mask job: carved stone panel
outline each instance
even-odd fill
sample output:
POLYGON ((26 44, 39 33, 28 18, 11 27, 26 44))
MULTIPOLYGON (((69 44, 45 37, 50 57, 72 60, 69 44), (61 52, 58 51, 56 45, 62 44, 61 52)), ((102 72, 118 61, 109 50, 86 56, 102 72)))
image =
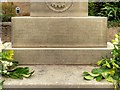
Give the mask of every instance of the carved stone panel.
POLYGON ((77 17, 84 16, 84 17, 88 16, 88 2, 32 2, 31 5, 31 9, 30 7, 31 13, 30 11, 30 16, 34 16, 37 17, 35 16, 42 17, 77 17))
POLYGON ((47 5, 50 10, 57 12, 63 12, 67 10, 71 7, 73 3, 71 2, 50 2, 52 3, 48 2, 50 3, 46 2, 47 5))

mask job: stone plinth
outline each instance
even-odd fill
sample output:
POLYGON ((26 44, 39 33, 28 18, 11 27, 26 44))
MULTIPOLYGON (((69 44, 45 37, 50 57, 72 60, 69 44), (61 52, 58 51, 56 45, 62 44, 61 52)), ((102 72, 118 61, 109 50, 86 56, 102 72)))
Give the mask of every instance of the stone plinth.
MULTIPOLYGON (((103 58, 101 57, 104 56, 102 57, 107 56, 109 57, 110 55, 110 51, 111 53, 112 48, 11 48, 15 51, 14 58, 15 60, 19 60, 20 64, 96 64, 97 61, 103 58)), ((11 49, 7 49, 10 50, 11 50, 11 49)))
POLYGON ((35 47, 105 47, 107 46, 106 34, 107 18, 103 17, 16 17, 12 18, 12 39, 13 47, 35 47))
POLYGON ((30 16, 34 16, 45 17, 43 16, 47 17, 45 16, 54 17, 77 17, 84 16, 88 16, 88 2, 78 2, 74 3, 76 2, 72 3, 74 2, 64 3, 53 3, 43 2, 45 3, 41 2, 42 3, 38 2, 34 3, 36 2, 32 2, 31 5, 31 9, 30 16))

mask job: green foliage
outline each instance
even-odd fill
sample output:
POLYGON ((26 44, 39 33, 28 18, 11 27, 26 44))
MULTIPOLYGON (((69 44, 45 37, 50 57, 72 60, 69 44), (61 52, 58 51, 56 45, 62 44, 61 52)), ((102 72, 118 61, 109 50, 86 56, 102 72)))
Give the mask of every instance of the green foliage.
POLYGON ((84 72, 83 75, 85 80, 89 80, 96 79, 96 81, 101 81, 103 79, 107 80, 109 82, 113 83, 115 90, 119 87, 120 87, 119 83, 120 85, 120 33, 117 35, 115 35, 115 40, 112 40, 112 42, 114 46, 114 48, 111 53, 111 57, 110 58, 106 57, 103 58, 97 62, 97 65, 101 67, 100 68, 96 68, 94 69, 90 72, 84 72))
POLYGON ((120 25, 120 2, 89 2, 88 7, 89 7, 88 12, 89 16, 101 16, 108 17, 108 27, 119 27, 120 25))
POLYGON ((8 51, 4 51, 0 54, 2 54, 2 60, 13 60, 14 51, 12 50, 8 51))
POLYGON ((107 57, 102 58, 101 60, 97 62, 97 65, 101 67, 100 68, 96 68, 94 69, 89 73, 90 72, 85 72, 83 73, 84 79, 89 80, 96 79, 96 81, 102 81, 100 80, 105 79, 109 82, 112 82, 114 84, 115 90, 116 90, 116 88, 120 86, 120 34, 119 34, 115 36, 115 40, 112 40, 112 42, 114 46, 114 48, 111 53, 112 57, 109 58, 107 57))
POLYGON ((33 72, 29 72, 29 68, 27 67, 21 67, 17 68, 13 69, 15 70, 9 71, 6 73, 2 73, 2 75, 9 78, 18 79, 23 79, 23 77, 27 78, 31 76, 34 72, 33 70, 33 72))
POLYGON ((102 7, 103 9, 104 2, 89 2, 88 5, 88 15, 91 16, 99 16, 98 12, 99 14, 101 10, 102 7))
MULTIPOLYGON (((5 77, 10 78, 17 79, 21 79, 30 77, 34 72, 35 71, 30 72, 28 67, 16 67, 19 65, 18 61, 14 61, 13 59, 14 51, 12 50, 6 50, 8 51, 2 50, 4 51, 0 52, 0 63, 1 65, 0 70, 0 74, 5 77)), ((0 80, 0 90, 3 90, 1 89, 4 81, 2 80, 0 80)))
POLYGON ((108 2, 110 3, 106 2, 108 3, 103 4, 103 8, 101 8, 101 10, 99 14, 101 16, 109 17, 108 18, 109 21, 114 21, 112 20, 116 21, 114 20, 119 21, 120 19, 120 7, 118 2, 108 2))
POLYGON ((4 89, 3 88, 3 84, 4 80, 0 80, 0 90, 4 89))
POLYGON ((108 21, 108 27, 120 27, 120 20, 118 21, 113 21, 115 20, 111 21, 108 21))
POLYGON ((14 78, 18 78, 21 79, 25 77, 29 77, 33 74, 34 70, 33 72, 29 72, 29 68, 28 67, 22 68, 24 67, 16 67, 19 65, 18 61, 14 61, 13 59, 14 51, 12 50, 4 51, 4 49, 1 53, 0 51, 0 58, 1 58, 0 62, 2 66, 1 70, 0 68, 1 72, 0 70, 1 73, 0 74, 1 74, 6 77, 14 78))
POLYGON ((17 14, 15 12, 15 8, 16 6, 11 2, 5 2, 3 3, 2 4, 2 10, 0 14, 0 17, 2 17, 2 22, 11 22, 11 17, 13 17, 17 14))

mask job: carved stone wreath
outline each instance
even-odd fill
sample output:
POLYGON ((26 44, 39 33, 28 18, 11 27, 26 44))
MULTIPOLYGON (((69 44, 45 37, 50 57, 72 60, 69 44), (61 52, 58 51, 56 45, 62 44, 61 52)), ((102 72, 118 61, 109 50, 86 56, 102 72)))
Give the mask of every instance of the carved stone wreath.
POLYGON ((57 12, 63 12, 67 10, 71 7, 73 3, 71 2, 46 2, 47 5, 50 10, 57 12))

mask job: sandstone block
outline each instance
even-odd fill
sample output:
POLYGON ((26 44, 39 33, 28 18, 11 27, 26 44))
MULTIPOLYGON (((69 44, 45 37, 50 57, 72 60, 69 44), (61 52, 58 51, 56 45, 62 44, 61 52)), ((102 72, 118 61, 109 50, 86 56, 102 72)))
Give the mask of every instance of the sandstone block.
POLYGON ((103 17, 15 17, 13 18, 12 19, 12 39, 13 47, 106 47, 107 41, 106 32, 107 18, 103 17))
POLYGON ((60 65, 65 64, 74 64, 72 65, 79 64, 83 64, 81 65, 88 64, 96 64, 98 60, 102 59, 102 57, 107 56, 109 57, 110 55, 110 53, 112 49, 110 48, 13 48, 11 49, 15 51, 14 58, 14 59, 19 61, 21 65, 22 64, 62 64, 60 65))

